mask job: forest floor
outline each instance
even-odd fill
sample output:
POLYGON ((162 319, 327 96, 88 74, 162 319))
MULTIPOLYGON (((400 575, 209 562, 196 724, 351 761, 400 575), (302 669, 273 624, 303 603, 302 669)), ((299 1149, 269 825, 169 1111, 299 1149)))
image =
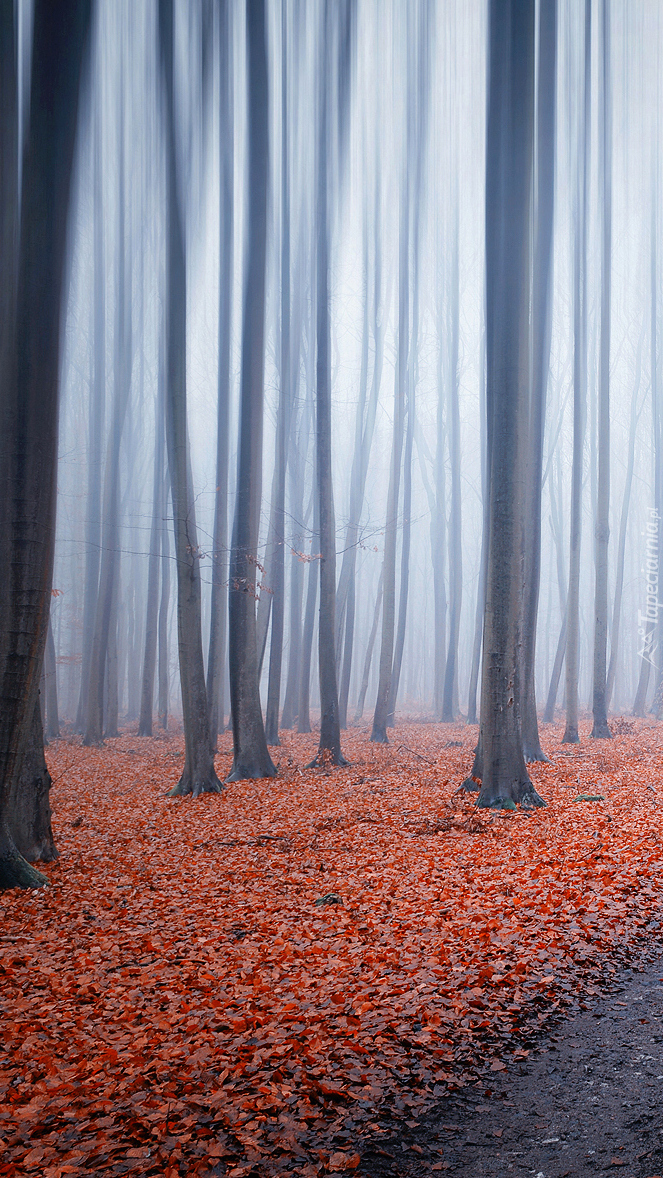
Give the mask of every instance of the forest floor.
MULTIPOLYGON (((456 793, 470 766, 477 728, 431 724, 399 724, 388 747, 371 745, 365 729, 343 734, 348 769, 307 769, 317 738, 286 733, 276 755, 277 779, 228 785, 222 796, 169 800, 183 760, 180 734, 145 739, 128 732, 99 750, 83 749, 77 736, 57 740, 48 749, 58 861, 45 867, 49 888, 0 894, 0 1174, 200 1175, 326 1174, 388 1175, 528 1173, 547 1178, 614 1171, 631 1178, 648 1178, 663 1166, 654 1141, 662 1121, 663 1069, 653 1035, 663 1014, 661 903, 663 896, 663 725, 620 720, 613 741, 592 742, 584 725, 580 746, 562 746, 559 725, 542 729, 551 763, 532 766, 533 781, 549 806, 525 813, 476 811, 473 796, 456 793)), ((221 777, 230 769, 230 739, 225 734, 216 767, 221 777)))

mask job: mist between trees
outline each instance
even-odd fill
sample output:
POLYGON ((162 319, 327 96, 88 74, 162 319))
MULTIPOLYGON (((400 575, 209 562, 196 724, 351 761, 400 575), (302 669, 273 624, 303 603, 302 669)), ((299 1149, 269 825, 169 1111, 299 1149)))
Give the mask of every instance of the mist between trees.
POLYGON ((545 722, 565 718, 567 741, 577 741, 579 718, 591 711, 594 738, 609 739, 611 713, 663 714, 663 636, 659 587, 663 505, 660 367, 661 9, 656 0, 471 0, 39 0, 21 3, 0 5, 2 244, 2 523, 6 561, 1 588, 0 878, 7 884, 42 882, 27 862, 54 855, 41 735, 56 739, 62 726, 97 745, 129 725, 144 737, 183 721, 186 751, 178 793, 220 791, 213 760, 219 732, 233 728, 233 779, 270 776, 280 728, 319 729, 318 763, 343 764, 343 730, 358 725, 373 741, 386 741, 401 717, 480 724, 475 761, 465 784, 485 806, 543 805, 528 777, 526 761, 545 758, 545 722))

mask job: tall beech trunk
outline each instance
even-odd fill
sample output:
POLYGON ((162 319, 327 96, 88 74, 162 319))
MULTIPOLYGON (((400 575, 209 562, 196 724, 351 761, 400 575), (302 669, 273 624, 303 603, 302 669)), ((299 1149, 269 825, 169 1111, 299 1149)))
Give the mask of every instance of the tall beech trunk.
POLYGON ((213 541, 210 628, 207 674, 207 690, 211 749, 216 751, 218 734, 223 728, 225 713, 224 691, 226 663, 228 593, 227 589, 228 551, 229 416, 231 377, 232 279, 233 267, 234 201, 234 126, 232 34, 231 0, 221 0, 219 26, 220 82, 221 89, 219 138, 221 162, 220 193, 220 225, 217 434, 216 479, 213 541))
POLYGON ((569 583, 567 611, 565 668, 566 720, 563 743, 579 743, 578 721, 579 611, 583 465, 586 407, 587 371, 587 221, 588 175, 587 156, 590 132, 591 58, 591 0, 585 0, 584 31, 584 62, 582 104, 577 131, 575 215, 573 269, 574 294, 573 325, 573 447, 571 489, 569 583))
MULTIPOLYGON (((658 151, 654 150, 655 165, 652 187, 652 204, 650 230, 650 376, 653 434, 654 496, 657 523, 656 532, 658 539, 654 549, 658 558, 657 573, 663 567, 662 556, 663 538, 661 534, 662 495, 661 464, 662 459, 661 448, 657 342, 657 284, 658 280, 657 263, 657 212, 656 181, 658 169, 658 151)), ((660 612, 657 608, 654 617, 648 617, 649 611, 645 610, 645 616, 640 615, 638 633, 640 641, 639 657, 641 661, 637 688, 633 708, 633 715, 641 717, 645 715, 651 667, 654 661, 653 650, 658 631, 658 649, 659 681, 663 676, 663 665, 660 660, 662 626, 660 612)), ((649 558, 649 542, 647 546, 649 558)))
POLYGON ((482 782, 478 805, 486 808, 543 805, 528 776, 524 758, 520 725, 523 604, 522 570, 524 518, 524 466, 527 448, 530 348, 530 306, 529 293, 534 97, 534 0, 490 0, 488 123, 487 127, 486 194, 487 413, 489 520, 480 735, 482 782))
POLYGON ((276 771, 267 748, 260 704, 256 626, 256 572, 261 486, 264 374, 265 292, 269 150, 268 143, 269 111, 265 13, 265 0, 247 0, 246 13, 248 74, 248 232, 244 290, 240 395, 240 421, 236 502, 231 549, 229 600, 229 656, 234 755, 229 781, 274 776, 276 771))
POLYGON ((302 616, 304 581, 304 530, 310 515, 304 516, 304 489, 303 466, 310 433, 309 404, 305 404, 300 420, 299 431, 291 428, 290 451, 288 464, 290 488, 289 495, 290 512, 295 525, 295 534, 291 540, 290 584, 289 601, 289 652, 285 696, 281 722, 283 728, 294 728, 298 718, 302 643, 302 616))
MULTIPOLYGON (((125 229, 125 181, 124 96, 119 97, 118 225, 117 293, 115 310, 113 403, 104 474, 101 538, 102 551, 90 659, 86 723, 83 745, 98 746, 103 743, 104 729, 104 699, 108 700, 108 660, 112 626, 118 622, 112 605, 116 598, 120 548, 119 530, 120 516, 119 487, 120 452, 131 387, 131 300, 127 290, 127 245, 125 229)), ((116 735, 116 725, 110 724, 110 735, 116 735)))
POLYGON ((105 401, 106 367, 104 227, 102 169, 101 105, 99 98, 95 112, 93 163, 93 193, 94 197, 93 222, 93 258, 94 274, 93 297, 93 357, 91 379, 91 393, 88 410, 88 462, 85 537, 86 541, 81 676, 80 689, 75 728, 79 732, 84 732, 87 718, 90 681, 90 669, 99 581, 102 520, 102 454, 105 401))
POLYGON ((389 700, 392 678, 396 608, 395 593, 398 509, 403 444, 405 399, 408 369, 409 317, 409 189, 405 168, 401 180, 400 199, 398 340, 394 392, 394 418, 384 540, 382 608, 382 627, 378 687, 371 737, 371 742, 388 743, 387 726, 390 710, 389 700))
POLYGON ((481 420, 480 432, 482 524, 479 572, 475 608, 475 618, 472 657, 468 690, 468 703, 467 724, 474 724, 478 723, 477 710, 477 690, 479 675, 483 634, 483 617, 484 613, 488 531, 487 504, 487 457, 485 391, 485 335, 481 349, 481 365, 479 391, 481 420))
POLYGON ((598 466, 595 526, 595 599, 593 677, 593 726, 591 735, 595 738, 611 738, 607 720, 606 674, 608 617, 608 567, 610 468, 610 370, 611 308, 611 272, 612 110, 610 52, 610 0, 602 0, 599 101, 599 140, 601 201, 601 284, 598 413, 598 466))
POLYGON ((162 391, 163 382, 155 403, 155 444, 153 490, 153 508, 150 535, 145 634, 138 736, 152 736, 153 726, 153 707, 157 649, 159 600, 159 567, 161 563, 160 544, 164 511, 163 493, 164 485, 164 408, 162 391))
POLYGON ((458 193, 456 189, 454 204, 454 214, 450 291, 450 349, 448 398, 449 412, 449 446, 451 465, 451 491, 449 539, 449 581, 450 597, 449 636, 444 675, 441 718, 443 722, 451 722, 455 719, 454 708, 454 691, 456 683, 462 597, 461 447, 458 371, 459 326, 459 258, 458 193))
POLYGON ((163 510, 160 534, 161 566, 161 590, 159 608, 157 637, 158 653, 158 723, 160 728, 167 731, 169 704, 168 632, 168 617, 170 598, 170 547, 168 521, 166 515, 169 482, 168 475, 164 475, 162 498, 163 510))
MULTIPOLYGON (((319 506, 320 548, 320 595, 318 637, 319 683, 321 712, 319 747, 314 763, 321 763, 327 759, 334 765, 346 765, 341 746, 335 648, 336 548, 336 535, 332 472, 330 286, 331 224, 329 206, 329 188, 333 170, 330 166, 330 139, 332 135, 340 143, 343 127, 335 124, 330 113, 331 53, 337 32, 343 49, 349 53, 348 37, 351 7, 346 1, 337 7, 324 0, 318 99, 319 105, 319 126, 317 148, 316 211, 317 232, 316 251, 316 472, 319 506)), ((339 53, 338 103, 340 116, 344 115, 343 104, 347 97, 347 77, 343 76, 348 62, 339 53)))
POLYGON ((381 569, 376 596, 372 624, 365 655, 360 688, 354 719, 355 725, 359 722, 363 715, 373 653, 377 634, 383 595, 383 571, 381 569))
POLYGON ((644 324, 643 324, 636 357, 636 365, 630 417, 627 467, 620 519, 615 577, 615 583, 610 646, 610 658, 606 686, 606 707, 609 707, 614 687, 619 649, 619 642, 625 559, 626 536, 635 460, 635 445, 637 426, 639 416, 638 399, 641 380, 642 360, 642 352, 644 341, 644 324))
POLYGON ((49 617, 44 660, 45 715, 46 713, 45 736, 48 741, 60 737, 57 678, 56 653, 52 625, 49 617))
POLYGON ((546 399, 550 360, 552 321, 553 220, 554 204, 556 69, 557 18, 557 0, 550 0, 539 6, 538 94, 535 178, 536 196, 532 302, 532 392, 529 416, 529 459, 527 470, 528 523, 525 531, 522 706, 521 729, 525 761, 549 761, 540 744, 535 693, 535 663, 541 556, 541 509, 543 450, 546 399))
POLYGON ((292 399, 290 283, 290 207, 288 117, 288 32, 286 16, 286 2, 281 1, 282 64, 281 91, 281 305, 280 342, 280 383, 275 462, 276 489, 274 519, 275 545, 273 549, 272 582, 272 616, 265 730, 268 745, 279 745, 279 719, 285 607, 285 534, 286 526, 285 505, 287 462, 292 399))
POLYGON ((191 794, 196 797, 205 792, 218 792, 222 787, 216 774, 210 740, 202 644, 200 566, 187 434, 186 343, 186 264, 183 214, 178 189, 174 93, 174 41, 173 0, 159 0, 159 33, 164 95, 166 164, 166 376, 165 388, 167 447, 174 520, 177 579, 177 629, 185 750, 184 768, 180 779, 170 792, 170 796, 191 794))
MULTIPOLYGON (((90 0, 35 0, 29 109, 23 161, 19 219, 15 200, 3 205, 2 229, 3 279, 10 289, 4 292, 0 381, 0 546, 8 572, 0 580, 0 888, 42 886, 46 878, 29 865, 11 834, 20 812, 29 802, 21 775, 38 707, 38 691, 49 617, 54 543, 60 327, 66 248, 66 233, 81 76, 90 23, 90 0)), ((0 110, 1 199, 9 186, 18 185, 16 113, 15 31, 13 4, 7 2, 0 13, 3 99, 9 94, 8 107, 0 110)), ((41 846, 51 842, 47 791, 31 794, 40 827, 46 834, 41 846)))

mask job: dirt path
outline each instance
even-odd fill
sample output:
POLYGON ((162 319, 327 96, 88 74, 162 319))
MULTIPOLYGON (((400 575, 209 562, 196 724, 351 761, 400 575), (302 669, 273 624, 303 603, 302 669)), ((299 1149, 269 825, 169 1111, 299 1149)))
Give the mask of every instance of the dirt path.
POLYGON ((620 974, 617 983, 587 1010, 559 1025, 520 1068, 520 1073, 500 1074, 468 1093, 448 1098, 431 1116, 411 1122, 397 1133, 374 1138, 362 1153, 361 1175, 372 1178, 383 1175, 411 1178, 438 1173, 474 1178, 528 1175, 537 1178, 582 1178, 600 1174, 621 1175, 625 1178, 660 1178, 663 1174, 663 958, 658 957, 637 971, 627 970, 620 974))

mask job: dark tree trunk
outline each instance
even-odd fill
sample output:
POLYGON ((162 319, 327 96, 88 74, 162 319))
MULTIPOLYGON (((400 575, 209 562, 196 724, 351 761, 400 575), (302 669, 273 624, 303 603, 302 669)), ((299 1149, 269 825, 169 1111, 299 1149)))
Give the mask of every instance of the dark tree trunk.
MULTIPOLYGON (((2 331, 0 415, 0 546, 9 573, 0 579, 0 887, 34 887, 43 885, 45 877, 29 865, 14 841, 12 831, 18 810, 26 804, 25 791, 19 783, 35 715, 49 617, 55 523, 60 317, 65 261, 67 220, 82 67, 90 22, 90 0, 71 0, 67 3, 37 0, 34 7, 31 88, 22 175, 20 233, 12 202, 3 207, 2 250, 9 244, 10 258, 3 257, 3 282, 10 285, 2 331), (17 273, 14 298, 11 274, 17 273)), ((6 183, 18 183, 15 129, 10 128, 17 109, 12 50, 15 32, 13 5, 7 3, 0 14, 3 90, 8 73, 9 107, 0 111, 0 156, 2 160, 2 200, 6 194, 6 183)), ((46 802, 35 797, 40 829, 51 832, 46 802)))
POLYGON ((541 556, 541 507, 543 452, 546 398, 550 360, 552 313, 553 225, 554 198, 557 0, 549 0, 539 6, 539 43, 536 164, 536 205, 532 313, 532 393, 529 416, 529 460, 527 468, 527 501, 528 525, 525 531, 522 708, 521 727, 525 761, 549 761, 540 744, 535 693, 535 663, 541 556))
POLYGON ((205 792, 217 792, 222 788, 215 771, 210 743, 201 631, 200 551, 198 547, 187 435, 186 344, 186 265, 183 217, 178 189, 175 125, 174 85, 174 37, 172 0, 159 0, 160 45, 164 85, 167 201, 166 319, 167 325, 166 363, 166 436, 174 518, 177 577, 177 605, 178 643, 185 749, 184 771, 170 795, 192 794, 195 798, 205 792))
POLYGON ((467 721, 469 725, 478 723, 477 710, 477 691, 482 647, 487 555, 488 530, 487 506, 488 502, 487 481, 486 409, 485 402, 485 337, 483 338, 481 352, 480 397, 481 427, 480 445, 481 449, 482 528, 480 560, 475 609, 475 620, 472 659, 468 692, 468 708, 467 721))
POLYGON ((11 833, 18 852, 30 863, 40 860, 46 862, 54 861, 58 856, 51 829, 51 810, 49 796, 52 782, 45 760, 41 710, 37 702, 19 777, 12 804, 11 833))
POLYGON ((266 742, 260 702, 256 626, 256 572, 261 486, 264 362, 266 248, 269 151, 268 142, 269 113, 265 15, 265 0, 246 0, 248 66, 248 184, 248 245, 245 276, 240 399, 240 428, 236 502, 231 551, 229 599, 229 656, 234 755, 229 781, 273 776, 276 772, 266 742))
POLYGON ((207 689, 211 748, 216 751, 218 733, 222 731, 225 715, 224 687, 226 675, 228 539, 229 413, 231 372, 231 333, 234 212, 233 185, 234 172, 233 81, 231 38, 232 27, 230 0, 223 0, 220 9, 219 45, 221 78, 220 135, 221 168, 219 300, 218 349, 219 350, 216 479, 212 573, 210 632, 207 674, 207 689))
POLYGON ((487 429, 489 480, 489 528, 480 731, 482 783, 478 804, 484 807, 512 807, 517 803, 528 806, 542 804, 528 776, 523 753, 520 724, 523 603, 522 571, 524 516, 524 464, 527 449, 530 337, 529 279, 534 97, 534 0, 490 0, 489 79, 486 178, 487 429))
POLYGON ((104 234, 101 123, 101 104, 98 100, 95 117, 94 152, 94 218, 93 241, 94 268, 93 317, 93 365, 88 415, 88 457, 86 519, 86 536, 81 678, 79 698, 75 725, 78 732, 84 733, 87 719, 91 660, 99 582, 101 539, 102 453, 105 406, 106 367, 104 234))
POLYGON ((611 225, 612 113, 610 57, 610 0, 602 0, 602 16, 600 53, 599 138, 602 226, 601 251, 601 287, 598 426, 598 472, 595 529, 595 602, 593 680, 593 726, 591 735, 595 738, 611 738, 611 733, 607 721, 606 678, 608 614, 608 566, 610 467, 610 371, 611 305, 611 225))

